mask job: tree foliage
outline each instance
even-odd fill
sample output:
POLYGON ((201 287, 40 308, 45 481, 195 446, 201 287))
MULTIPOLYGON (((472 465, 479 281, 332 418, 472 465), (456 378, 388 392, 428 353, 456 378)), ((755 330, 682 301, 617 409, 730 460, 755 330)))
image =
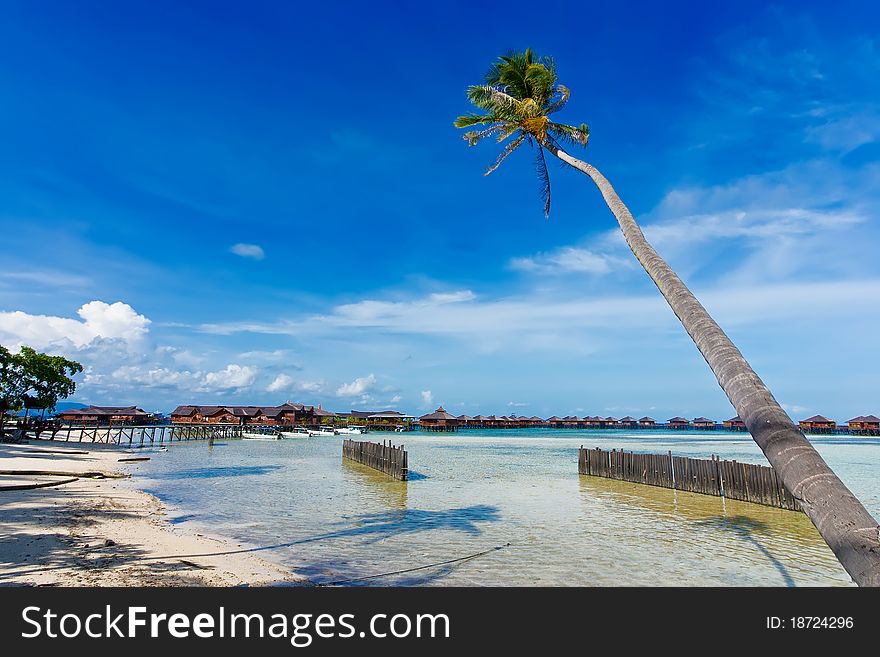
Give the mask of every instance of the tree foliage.
POLYGON ((58 356, 53 356, 39 352, 29 347, 23 346, 18 353, 12 353, 6 348, 0 345, 0 412, 16 412, 25 407, 53 410, 59 399, 66 398, 75 392, 76 384, 72 377, 84 369, 80 363, 58 356))
POLYGON ((512 53, 501 57, 492 65, 485 78, 485 84, 468 87, 467 95, 471 103, 484 112, 460 116, 455 122, 457 128, 480 128, 466 132, 464 138, 472 147, 489 136, 495 137, 498 143, 507 143, 493 165, 487 169, 486 176, 496 170, 507 157, 524 143, 537 148, 536 167, 541 186, 545 216, 550 216, 550 184, 543 146, 549 143, 561 148, 560 143, 586 146, 589 136, 589 128, 585 123, 577 127, 552 121, 550 115, 562 109, 571 97, 569 89, 559 83, 553 59, 536 56, 530 48, 521 53, 512 53))

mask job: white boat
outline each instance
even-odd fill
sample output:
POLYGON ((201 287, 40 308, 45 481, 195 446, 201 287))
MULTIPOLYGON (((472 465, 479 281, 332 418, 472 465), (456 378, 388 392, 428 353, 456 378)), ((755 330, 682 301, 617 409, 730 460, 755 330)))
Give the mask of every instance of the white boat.
POLYGON ((338 432, 335 428, 331 427, 322 427, 317 430, 317 435, 328 436, 334 436, 338 434, 338 432))
POLYGON ((280 432, 280 435, 285 438, 307 438, 312 436, 312 432, 305 428, 300 427, 296 427, 291 431, 286 431, 280 432))
POLYGON ((241 436, 245 439, 260 440, 275 440, 280 437, 276 434, 265 434, 259 433, 243 432, 241 436))
POLYGON ((338 434, 353 435, 359 435, 366 433, 362 427, 352 426, 337 429, 338 434))

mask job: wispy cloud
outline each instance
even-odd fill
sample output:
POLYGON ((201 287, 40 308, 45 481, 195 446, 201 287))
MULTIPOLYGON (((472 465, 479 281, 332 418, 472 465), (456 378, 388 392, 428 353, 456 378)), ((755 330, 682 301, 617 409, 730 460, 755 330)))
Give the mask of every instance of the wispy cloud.
POLYGON ((230 247, 230 252, 239 256, 256 260, 261 260, 265 258, 265 253, 262 247, 256 244, 238 243, 230 247))
POLYGON ((634 267, 632 260, 614 255, 594 251, 586 248, 567 246, 552 251, 539 253, 533 256, 513 258, 510 262, 510 267, 515 270, 543 274, 576 273, 595 274, 599 275, 607 274, 616 269, 634 267))

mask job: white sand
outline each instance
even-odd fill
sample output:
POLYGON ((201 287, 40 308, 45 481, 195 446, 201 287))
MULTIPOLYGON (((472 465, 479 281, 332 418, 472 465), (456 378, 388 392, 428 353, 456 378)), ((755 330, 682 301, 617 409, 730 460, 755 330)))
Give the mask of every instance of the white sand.
MULTIPOLYGON (((0 585, 113 586, 214 586, 261 585, 304 582, 303 578, 248 552, 236 552, 239 546, 173 527, 168 521, 164 507, 158 499, 131 486, 129 480, 82 478, 59 486, 24 490, 3 490, 3 486, 66 480, 72 476, 0 475, 0 585)), ((134 470, 117 459, 139 455, 101 445, 55 443, 47 441, 31 441, 29 445, 0 444, 0 470, 47 470, 76 473, 95 471, 119 474, 134 470), (65 453, 51 455, 44 450, 57 450, 65 453), (86 450, 89 454, 72 454, 78 450, 86 450)))

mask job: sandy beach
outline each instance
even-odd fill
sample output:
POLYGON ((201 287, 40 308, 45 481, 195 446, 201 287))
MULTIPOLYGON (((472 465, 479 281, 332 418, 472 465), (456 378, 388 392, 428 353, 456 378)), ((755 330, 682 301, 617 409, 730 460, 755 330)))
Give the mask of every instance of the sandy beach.
POLYGON ((236 552, 241 546, 214 538, 179 530, 168 521, 165 508, 157 498, 136 489, 136 482, 131 479, 132 466, 118 459, 149 456, 100 445, 59 444, 46 441, 33 441, 23 444, 0 444, 0 481, 0 585, 63 586, 250 586, 303 583, 305 579, 247 552, 236 552), (44 487, 23 490, 35 483, 44 487), (59 474, 35 474, 39 471, 59 474))

